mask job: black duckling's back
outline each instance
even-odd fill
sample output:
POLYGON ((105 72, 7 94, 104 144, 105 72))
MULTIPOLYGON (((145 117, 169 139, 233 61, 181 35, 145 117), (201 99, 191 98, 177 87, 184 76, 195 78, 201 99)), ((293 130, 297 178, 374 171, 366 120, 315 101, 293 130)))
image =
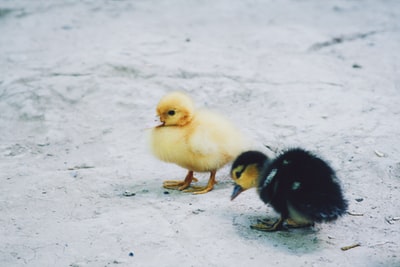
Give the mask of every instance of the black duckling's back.
POLYGON ((269 202, 277 212, 281 213, 283 217, 288 218, 292 211, 312 221, 318 222, 335 220, 346 212, 347 208, 347 203, 343 196, 340 184, 333 169, 323 160, 307 151, 299 148, 295 148, 287 151, 265 165, 259 184, 258 190, 262 200, 267 203, 269 202))

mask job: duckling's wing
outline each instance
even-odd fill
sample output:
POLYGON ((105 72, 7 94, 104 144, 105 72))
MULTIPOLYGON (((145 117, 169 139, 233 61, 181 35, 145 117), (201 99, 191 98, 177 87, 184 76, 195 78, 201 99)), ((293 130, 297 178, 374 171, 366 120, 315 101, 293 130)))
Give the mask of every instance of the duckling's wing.
POLYGON ((213 132, 209 129, 208 129, 207 125, 198 125, 188 140, 188 145, 191 152, 196 155, 203 156, 211 155, 217 153, 218 153, 218 140, 217 135, 212 133, 213 132))
POLYGON ((293 149, 284 153, 276 159, 274 163, 277 167, 280 178, 276 180, 278 184, 277 188, 281 190, 281 194, 285 195, 289 205, 296 212, 316 222, 333 220, 342 215, 347 209, 347 203, 343 196, 340 184, 333 169, 324 161, 318 157, 308 152, 301 149, 293 149))
POLYGON ((294 166, 293 175, 288 185, 288 199, 292 206, 298 211, 317 222, 322 221, 328 221, 333 220, 342 215, 347 209, 347 203, 343 196, 340 184, 334 172, 327 163, 318 158, 314 157, 300 165, 294 166))
POLYGON ((244 147, 245 143, 240 133, 235 129, 231 123, 222 116, 217 113, 206 110, 201 110, 196 113, 195 123, 194 121, 192 128, 187 131, 191 133, 189 140, 189 147, 193 153, 201 155, 212 155, 219 156, 224 154, 231 155, 237 155, 242 148, 244 147))
POLYGON ((315 183, 303 182, 299 178, 297 181, 293 181, 292 185, 287 189, 291 191, 288 195, 288 201, 295 210, 316 222, 333 220, 344 214, 347 209, 347 203, 343 196, 340 185, 331 178, 327 177, 313 177, 317 179, 319 178, 323 180, 315 183))

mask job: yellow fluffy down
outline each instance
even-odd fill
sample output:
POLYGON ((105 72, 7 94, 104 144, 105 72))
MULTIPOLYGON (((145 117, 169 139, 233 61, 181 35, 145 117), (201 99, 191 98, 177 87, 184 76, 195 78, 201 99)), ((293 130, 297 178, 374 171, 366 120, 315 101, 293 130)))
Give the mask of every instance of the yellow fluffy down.
POLYGON ((219 169, 232 160, 246 149, 246 143, 242 135, 233 126, 230 122, 218 114, 205 110, 199 110, 194 113, 192 120, 184 126, 169 126, 157 127, 152 130, 151 137, 151 148, 155 156, 164 161, 174 163, 186 169, 198 172, 206 172, 219 169))

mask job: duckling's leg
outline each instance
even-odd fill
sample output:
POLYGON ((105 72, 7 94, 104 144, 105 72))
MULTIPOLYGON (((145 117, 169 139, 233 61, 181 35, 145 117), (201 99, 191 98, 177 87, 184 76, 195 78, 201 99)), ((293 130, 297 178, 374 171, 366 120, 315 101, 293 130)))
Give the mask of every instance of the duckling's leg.
POLYGON ((312 222, 307 222, 299 223, 290 218, 286 219, 286 226, 290 228, 302 228, 307 227, 314 226, 314 223, 312 222))
POLYGON ((194 194, 203 194, 208 192, 212 190, 214 186, 217 182, 216 181, 216 170, 210 172, 210 176, 207 186, 203 187, 199 186, 192 186, 192 187, 185 190, 183 191, 186 192, 191 192, 194 194))
POLYGON ((197 182, 198 180, 197 179, 193 177, 193 171, 189 171, 185 178, 186 179, 182 181, 176 180, 168 180, 163 182, 163 187, 167 189, 182 190, 183 190, 189 187, 192 181, 193 181, 197 182))
POLYGON ((261 231, 265 231, 269 232, 282 230, 283 228, 283 223, 285 220, 282 216, 281 218, 271 224, 270 225, 269 221, 261 221, 258 223, 254 225, 250 225, 251 229, 253 229, 261 231))
POLYGON ((268 225, 272 225, 277 221, 273 219, 269 219, 265 218, 266 219, 257 219, 257 223, 268 225))

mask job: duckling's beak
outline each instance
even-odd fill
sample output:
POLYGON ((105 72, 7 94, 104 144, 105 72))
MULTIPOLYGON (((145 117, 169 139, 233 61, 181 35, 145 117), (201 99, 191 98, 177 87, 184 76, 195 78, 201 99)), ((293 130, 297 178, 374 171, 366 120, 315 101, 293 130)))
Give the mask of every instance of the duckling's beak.
POLYGON ((155 121, 159 121, 162 123, 158 125, 154 127, 157 128, 161 127, 165 125, 165 121, 162 120, 160 116, 158 120, 157 118, 155 121))
POLYGON ((236 184, 232 193, 231 197, 231 201, 235 199, 240 193, 244 191, 244 190, 241 186, 236 184))

